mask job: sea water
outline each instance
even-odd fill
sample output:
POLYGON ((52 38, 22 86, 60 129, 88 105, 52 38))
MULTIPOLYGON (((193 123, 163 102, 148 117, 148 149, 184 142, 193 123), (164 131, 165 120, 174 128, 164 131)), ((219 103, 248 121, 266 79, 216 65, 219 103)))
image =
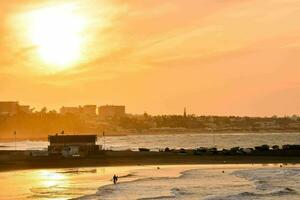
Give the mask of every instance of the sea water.
MULTIPOLYGON (((97 143, 104 146, 105 149, 118 150, 128 150, 126 149, 136 150, 140 147, 149 148, 153 150, 159 150, 167 147, 172 148, 192 148, 217 146, 219 148, 230 148, 234 145, 246 148, 264 144, 272 145, 295 144, 300 144, 300 133, 206 133, 196 134, 187 132, 180 134, 154 135, 139 135, 117 136, 109 136, 103 137, 99 136, 97 143)), ((15 149, 24 150, 39 150, 47 148, 49 144, 47 141, 33 141, 27 140, 25 141, 17 141, 15 144, 13 141, 7 142, 0 141, 0 150, 11 150, 15 149)))
MULTIPOLYGON (((0 182, 1 188, 0 199, 7 200, 16 199, 63 200, 75 198, 89 200, 96 199, 137 199, 141 200, 154 199, 172 199, 235 200, 244 199, 255 200, 300 199, 300 166, 296 165, 283 166, 277 165, 262 166, 258 165, 197 165, 193 166, 153 166, 85 168, 17 171, 0 173, 0 182), (119 184, 113 185, 110 179, 114 173, 121 176, 119 184)), ((99 137, 98 144, 104 145, 106 149, 120 150, 129 149, 136 150, 140 147, 145 147, 154 150, 167 147, 172 148, 194 148, 204 146, 211 146, 216 144, 218 148, 231 148, 232 146, 249 147, 265 144, 271 145, 294 144, 300 144, 300 133, 246 133, 198 134, 186 133, 184 134, 154 135, 137 135, 106 137, 99 137)), ((0 149, 14 149, 16 144, 16 149, 45 149, 48 145, 48 141, 28 141, 8 142, 0 142, 0 149)))
POLYGON ((4 172, 0 173, 0 182, 1 188, 0 199, 19 199, 64 200, 68 199, 85 200, 148 200, 152 199, 165 200, 175 199, 192 200, 278 200, 286 199, 293 200, 300 199, 300 165, 281 165, 277 164, 261 165, 241 164, 239 165, 208 165, 152 166, 85 168, 39 170, 32 170, 8 172, 4 172), (115 185, 112 183, 111 178, 113 174, 119 175, 119 182, 115 185))
POLYGON ((78 198, 78 200, 95 200, 99 199, 108 200, 112 200, 116 199, 123 200, 129 199, 144 200, 170 200, 174 199, 191 200, 264 200, 280 200, 285 199, 296 200, 300 199, 300 169, 296 167, 294 168, 266 167, 253 167, 239 168, 233 167, 229 168, 225 166, 216 166, 211 169, 205 169, 201 168, 182 171, 179 176, 175 177, 166 176, 158 177, 146 177, 138 179, 134 181, 100 187, 94 195, 89 195, 78 198))

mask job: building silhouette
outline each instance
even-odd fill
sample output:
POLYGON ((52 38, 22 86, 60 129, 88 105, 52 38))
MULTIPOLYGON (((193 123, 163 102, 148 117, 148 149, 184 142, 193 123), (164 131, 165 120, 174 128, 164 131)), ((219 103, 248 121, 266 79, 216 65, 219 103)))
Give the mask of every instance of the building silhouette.
POLYGON ((68 135, 60 134, 62 135, 55 134, 57 135, 50 135, 48 136, 48 140, 50 144, 48 147, 48 150, 49 154, 62 154, 63 156, 84 155, 99 151, 100 147, 100 146, 96 144, 97 140, 97 136, 95 135, 68 135))
POLYGON ((11 116, 20 113, 31 113, 30 106, 26 105, 19 105, 19 102, 15 101, 1 101, 0 104, 0 115, 7 115, 11 116))
POLYGON ((96 112, 97 106, 95 105, 83 105, 85 106, 71 107, 61 107, 60 110, 60 114, 70 114, 86 116, 96 116, 96 112))
POLYGON ((96 116, 96 112, 97 106, 95 105, 83 105, 85 106, 80 106, 79 109, 81 114, 87 116, 92 116, 90 117, 95 116, 96 116))
POLYGON ((60 114, 79 114, 80 112, 79 107, 61 107, 60 110, 60 114))
POLYGON ((124 116, 125 116, 125 106, 121 105, 120 106, 116 105, 107 105, 103 106, 100 106, 98 109, 98 113, 100 118, 105 120, 107 119, 120 118, 124 116))

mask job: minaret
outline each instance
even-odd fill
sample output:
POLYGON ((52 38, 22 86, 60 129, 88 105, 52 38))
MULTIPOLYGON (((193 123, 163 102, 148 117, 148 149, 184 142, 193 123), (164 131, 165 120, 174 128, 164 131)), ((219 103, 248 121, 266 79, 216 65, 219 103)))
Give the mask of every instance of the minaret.
POLYGON ((186 117, 186 108, 184 106, 184 112, 183 116, 186 117))

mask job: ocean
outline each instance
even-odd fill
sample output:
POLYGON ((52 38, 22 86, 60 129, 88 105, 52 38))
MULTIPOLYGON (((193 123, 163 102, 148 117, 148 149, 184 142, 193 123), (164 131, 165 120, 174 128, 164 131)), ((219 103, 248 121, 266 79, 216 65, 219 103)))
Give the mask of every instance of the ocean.
POLYGON ((0 181, 1 187, 0 199, 10 200, 14 199, 19 200, 23 199, 36 200, 64 200, 68 199, 79 200, 171 200, 175 199, 188 200, 280 200, 284 199, 295 200, 300 199, 300 165, 285 165, 281 168, 279 164, 257 165, 241 164, 239 165, 207 165, 165 166, 152 166, 89 168, 58 169, 44 170, 28 170, 0 173, 0 181), (115 185, 110 181, 113 174, 120 175, 119 182, 115 185))
MULTIPOLYGON (((98 144, 103 145, 105 149, 118 150, 128 150, 126 149, 136 150, 140 147, 148 148, 152 150, 156 150, 163 149, 167 147, 172 148, 188 148, 211 147, 216 145, 218 149, 226 148, 230 148, 234 146, 238 146, 246 148, 264 144, 272 145, 295 144, 300 144, 300 133, 213 133, 203 133, 199 134, 187 133, 182 134, 153 135, 139 135, 117 136, 98 137, 98 144)), ((46 149, 48 145, 48 141, 37 141, 25 140, 25 141, 16 141, 16 149, 21 150, 37 150, 46 149)), ((0 150, 11 150, 15 149, 15 144, 13 141, 9 142, 0 142, 0 150)))
MULTIPOLYGON (((138 179, 134 181, 122 183, 118 185, 111 185, 100 187, 95 195, 88 195, 77 199, 80 200, 96 200, 100 199, 113 200, 118 199, 123 200, 127 199, 138 200, 170 200, 174 199, 195 200, 255 200, 277 200, 288 199, 293 200, 300 199, 300 168, 290 168, 282 169, 271 167, 262 168, 258 167, 239 168, 238 166, 215 166, 210 168, 200 168, 181 171, 179 176, 174 177, 165 175, 160 177, 151 176, 138 179)), ((166 174, 168 173, 166 169, 166 174)))
MULTIPOLYGON (((104 167, 61 169, 25 170, 0 173, 0 183, 1 187, 0 200, 21 200, 25 199, 34 200, 65 200, 69 199, 84 200, 156 200, 168 200, 172 199, 189 200, 280 200, 284 199, 295 200, 300 200, 300 165, 284 165, 276 164, 254 165, 200 165, 146 166, 118 167, 104 167), (111 179, 114 173, 120 176, 120 182, 116 185, 112 184, 111 179)), ((249 147, 265 144, 271 145, 300 144, 300 133, 239 133, 197 134, 188 133, 184 134, 154 135, 107 136, 98 138, 98 144, 103 145, 106 149, 119 150, 129 149, 136 150, 141 147, 157 150, 167 147, 172 148, 186 148, 207 147, 216 145, 219 149, 224 148, 230 148, 234 146, 249 147)), ((48 141, 33 141, 27 140, 16 142, 16 149, 24 150, 35 149, 46 149, 48 141)), ((15 142, 0 142, 1 149, 15 149, 15 142)))

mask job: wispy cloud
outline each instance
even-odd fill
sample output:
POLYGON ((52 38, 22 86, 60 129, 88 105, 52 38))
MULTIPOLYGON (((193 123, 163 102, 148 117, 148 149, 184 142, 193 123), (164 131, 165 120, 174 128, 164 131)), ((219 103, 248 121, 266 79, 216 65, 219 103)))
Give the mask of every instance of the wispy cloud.
MULTIPOLYGON (((33 87, 37 93, 47 91, 54 96, 61 95, 60 100, 64 97, 69 100, 73 97, 83 102, 83 96, 93 99, 99 98, 114 102, 120 100, 132 107, 133 111, 144 111, 143 106, 154 112, 171 112, 185 104, 189 105, 198 113, 232 113, 258 114, 269 113, 272 108, 264 109, 267 100, 261 100, 260 95, 264 94, 269 101, 283 91, 296 91, 300 82, 294 74, 298 74, 300 40, 299 36, 300 2, 296 0, 274 0, 266 1, 256 0, 234 1, 192 0, 188 2, 180 0, 109 1, 105 0, 69 1, 29 1, 15 0, 0 2, 0 32, 6 38, 0 38, 0 80, 10 83, 7 87, 17 91, 1 88, 5 97, 13 96, 28 101, 33 98, 26 94, 17 92, 20 88, 33 87), (22 24, 12 24, 12 18, 21 13, 45 6, 54 5, 62 3, 75 3, 78 7, 77 12, 88 17, 88 27, 81 37, 87 41, 83 47, 82 59, 71 68, 53 73, 44 73, 43 64, 34 59, 36 48, 28 43, 20 43, 19 38, 24 28, 22 24), (146 99, 141 103, 136 100, 140 95, 146 99), (69 91, 66 95, 62 91, 67 87, 69 91), (95 95, 95 89, 102 92, 95 95), (75 92, 79 87, 80 95, 75 92), (153 101, 161 106, 152 105, 153 101), (12 81, 17 76, 17 81, 12 81), (131 93, 127 97, 126 92, 131 93), (254 111, 254 105, 258 110, 254 111)), ((48 102, 44 97, 35 97, 34 101, 48 102)), ((281 113, 276 107, 280 103, 276 101, 271 107, 281 113)), ((292 112, 294 106, 287 107, 287 112, 292 112)), ((296 106, 300 104, 293 101, 296 106)))

